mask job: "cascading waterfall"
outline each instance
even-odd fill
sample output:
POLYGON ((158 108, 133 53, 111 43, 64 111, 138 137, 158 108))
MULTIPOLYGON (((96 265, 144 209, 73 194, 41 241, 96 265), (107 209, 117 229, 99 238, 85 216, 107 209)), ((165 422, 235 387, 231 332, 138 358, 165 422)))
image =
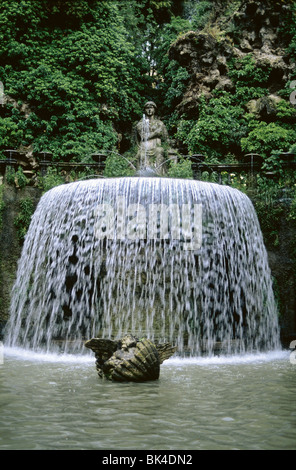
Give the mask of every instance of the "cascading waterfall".
POLYGON ((161 342, 169 341, 177 345, 179 354, 213 353, 217 343, 227 352, 238 352, 276 349, 279 345, 279 333, 276 308, 267 256, 259 224, 252 203, 246 195, 230 187, 196 181, 161 178, 142 178, 135 177, 84 181, 60 186, 48 191, 41 199, 33 217, 26 238, 12 295, 11 314, 6 337, 7 345, 52 351, 61 341, 65 350, 83 351, 83 340, 93 337, 118 338, 127 332, 161 342))

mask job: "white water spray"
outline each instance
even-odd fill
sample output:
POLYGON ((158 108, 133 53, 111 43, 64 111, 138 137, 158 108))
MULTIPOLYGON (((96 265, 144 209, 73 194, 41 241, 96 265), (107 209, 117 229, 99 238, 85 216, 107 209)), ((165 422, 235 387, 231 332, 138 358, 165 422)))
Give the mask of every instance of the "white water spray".
POLYGON ((83 340, 96 336, 114 338, 130 333, 162 342, 169 341, 177 345, 179 353, 197 355, 205 351, 211 356, 217 346, 225 352, 249 352, 274 350, 279 347, 279 333, 276 308, 266 253, 259 224, 252 204, 248 197, 237 190, 223 186, 195 181, 160 178, 120 178, 86 181, 60 186, 49 191, 41 198, 27 234, 12 295, 11 314, 5 342, 10 347, 23 347, 37 350, 54 351, 56 345, 62 344, 66 351, 83 351, 83 340), (168 226, 168 233, 159 238, 150 239, 142 226, 141 237, 129 237, 127 227, 136 233, 143 220, 139 215, 146 209, 148 214, 150 204, 169 207, 184 206, 202 206, 202 220, 194 220, 189 235, 193 236, 196 231, 202 234, 201 242, 197 249, 187 249, 184 234, 178 238, 171 236, 177 227, 168 226), (115 232, 108 231, 108 217, 104 226, 99 208, 113 207, 115 232), (115 236, 122 228, 124 224, 125 238, 115 236), (98 236, 98 225, 103 235, 105 229, 106 236, 98 236))

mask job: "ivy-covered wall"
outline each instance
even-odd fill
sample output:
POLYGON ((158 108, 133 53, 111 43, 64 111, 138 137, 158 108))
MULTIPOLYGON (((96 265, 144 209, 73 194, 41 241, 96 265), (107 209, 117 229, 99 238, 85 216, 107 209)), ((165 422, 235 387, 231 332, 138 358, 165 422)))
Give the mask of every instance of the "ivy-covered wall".
POLYGON ((144 103, 150 98, 157 103, 159 114, 167 125, 170 135, 184 152, 204 153, 211 162, 239 158, 245 152, 259 152, 267 159, 274 150, 288 151, 296 142, 295 126, 296 112, 289 99, 296 76, 296 0, 279 1, 269 0, 218 0, 208 1, 136 0, 122 1, 80 0, 67 1, 55 0, 2 0, 0 16, 0 94, 4 89, 4 97, 0 95, 0 155, 5 148, 21 149, 28 155, 42 151, 51 151, 55 160, 89 161, 91 154, 100 150, 119 150, 122 154, 130 148, 130 133, 133 122, 141 117, 144 103))

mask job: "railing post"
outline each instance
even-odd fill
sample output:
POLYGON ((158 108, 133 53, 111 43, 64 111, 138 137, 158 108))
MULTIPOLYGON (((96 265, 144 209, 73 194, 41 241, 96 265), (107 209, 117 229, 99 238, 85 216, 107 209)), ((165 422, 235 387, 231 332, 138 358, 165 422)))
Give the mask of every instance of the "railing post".
POLYGON ((257 185, 257 173, 258 169, 260 172, 263 161, 263 157, 260 155, 256 153, 250 153, 244 155, 244 162, 249 164, 249 168, 247 180, 247 185, 251 187, 249 188, 255 189, 257 185), (256 174, 255 172, 256 169, 256 174))
POLYGON ((38 155, 38 159, 41 170, 41 175, 44 176, 47 174, 47 170, 50 165, 52 162, 52 154, 51 152, 47 152, 43 151, 45 152, 39 152, 38 155))
POLYGON ((101 174, 105 167, 106 163, 107 155, 103 153, 95 153, 91 154, 91 159, 92 157, 93 161, 97 163, 98 171, 99 169, 99 174, 101 174))
POLYGON ((6 160, 5 170, 4 175, 4 179, 8 178, 7 177, 7 171, 9 171, 12 169, 16 169, 17 165, 17 157, 19 154, 20 153, 16 150, 10 149, 6 150, 4 150, 3 153, 5 154, 6 160))
POLYGON ((193 174, 193 179, 198 180, 196 179, 200 179, 201 175, 201 170, 203 166, 203 163, 206 157, 204 155, 200 154, 195 154, 186 157, 191 161, 191 166, 193 174))

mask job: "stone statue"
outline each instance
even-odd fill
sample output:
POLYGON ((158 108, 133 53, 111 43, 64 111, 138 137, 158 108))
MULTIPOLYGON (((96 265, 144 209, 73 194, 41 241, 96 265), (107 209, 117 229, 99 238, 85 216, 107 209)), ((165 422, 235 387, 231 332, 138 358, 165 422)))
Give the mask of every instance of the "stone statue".
POLYGON ((135 140, 138 146, 137 157, 137 169, 141 171, 155 173, 159 175, 163 175, 165 171, 165 162, 172 157, 172 153, 176 157, 172 149, 169 149, 169 139, 167 129, 163 122, 155 117, 156 105, 153 101, 148 101, 145 105, 143 118, 135 125, 135 140), (167 154, 165 151, 165 147, 167 147, 167 154))
POLYGON ((156 344, 146 338, 138 339, 132 335, 128 335, 117 341, 109 339, 95 338, 86 341, 85 346, 90 349, 95 353, 96 361, 96 368, 99 376, 114 381, 124 382, 127 381, 140 382, 159 379, 160 364, 174 354, 177 348, 168 343, 156 344))

